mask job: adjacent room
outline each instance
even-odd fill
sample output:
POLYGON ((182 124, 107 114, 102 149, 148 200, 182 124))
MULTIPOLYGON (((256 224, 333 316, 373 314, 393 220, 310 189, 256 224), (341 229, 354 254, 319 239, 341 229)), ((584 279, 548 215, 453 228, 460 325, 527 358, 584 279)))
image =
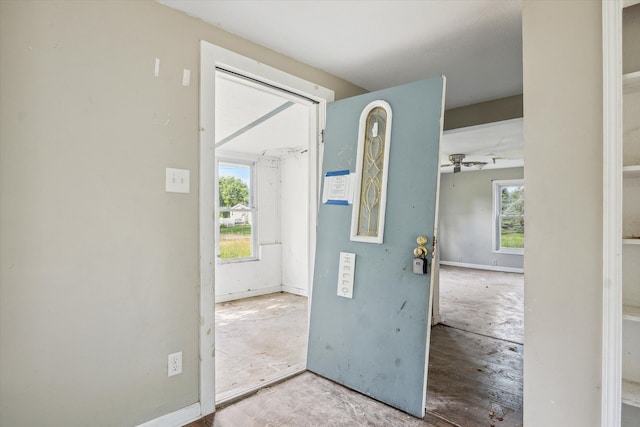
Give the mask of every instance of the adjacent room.
POLYGON ((215 271, 216 289, 215 327, 216 347, 216 402, 226 402, 304 369, 306 361, 308 305, 310 274, 310 247, 313 217, 310 213, 310 185, 316 185, 308 163, 316 158, 309 153, 317 149, 311 130, 316 119, 316 107, 312 101, 219 68, 216 72, 216 147, 217 175, 216 252, 217 262, 215 271))
POLYGON ((440 196, 439 248, 440 272, 440 293, 439 320, 445 325, 520 344, 524 343, 524 245, 525 197, 523 118, 517 118, 503 121, 444 131, 441 153, 442 170, 440 196))

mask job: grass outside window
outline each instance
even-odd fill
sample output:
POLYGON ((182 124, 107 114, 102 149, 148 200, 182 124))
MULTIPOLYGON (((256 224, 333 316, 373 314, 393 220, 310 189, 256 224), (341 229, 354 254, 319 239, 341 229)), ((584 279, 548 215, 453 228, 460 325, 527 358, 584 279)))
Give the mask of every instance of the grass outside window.
POLYGON ((252 228, 250 224, 241 224, 229 227, 222 225, 220 227, 219 251, 221 259, 225 260, 243 258, 248 258, 252 256, 252 228))

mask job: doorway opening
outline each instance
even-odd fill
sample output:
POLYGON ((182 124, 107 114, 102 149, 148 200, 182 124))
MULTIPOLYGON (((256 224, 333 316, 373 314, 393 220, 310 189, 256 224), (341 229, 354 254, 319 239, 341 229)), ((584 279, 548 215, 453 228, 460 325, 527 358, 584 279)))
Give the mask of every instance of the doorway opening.
POLYGON ((216 260, 215 277, 216 403, 235 400, 259 388, 305 370, 308 327, 308 298, 310 294, 312 211, 311 202, 313 185, 312 162, 316 161, 317 146, 310 130, 316 128, 317 104, 310 100, 221 69, 216 69, 215 74, 215 194, 215 252, 216 260))
MULTIPOLYGON (((315 255, 315 227, 317 216, 319 163, 321 159, 320 130, 324 126, 326 103, 334 100, 334 92, 317 84, 300 78, 205 41, 201 41, 200 82, 200 150, 199 185, 200 281, 200 352, 199 380, 200 390, 200 413, 204 416, 215 412, 216 404, 225 402, 216 401, 216 370, 215 305, 217 285, 215 279, 216 272, 218 268, 217 245, 219 221, 217 211, 218 200, 216 190, 218 177, 216 151, 216 138, 216 94, 218 89, 216 79, 219 70, 223 70, 229 74, 244 78, 246 82, 261 83, 260 87, 276 88, 281 90, 282 94, 299 95, 312 102, 312 111, 308 130, 310 143, 308 152, 309 160, 308 212, 309 228, 309 277, 312 277, 313 263, 315 255)), ((261 248, 257 246, 256 253, 260 255, 261 248)), ((260 182, 256 182, 256 189, 260 188, 260 182)), ((249 263, 234 263, 238 265, 249 265, 249 263)), ((263 381, 261 386, 267 385, 267 381, 263 381)))
POLYGON ((522 425, 524 325, 524 199, 525 195, 522 118, 452 130, 444 132, 441 148, 442 173, 440 183, 438 239, 438 285, 434 291, 434 326, 431 337, 430 372, 427 395, 427 410, 449 416, 457 424, 466 425, 479 417, 485 417, 491 423, 503 420, 511 425, 522 425), (464 403, 467 413, 447 413, 445 398, 464 403), (455 173, 450 156, 455 153, 464 153, 464 160, 455 173), (466 372, 461 382, 459 372, 466 372))

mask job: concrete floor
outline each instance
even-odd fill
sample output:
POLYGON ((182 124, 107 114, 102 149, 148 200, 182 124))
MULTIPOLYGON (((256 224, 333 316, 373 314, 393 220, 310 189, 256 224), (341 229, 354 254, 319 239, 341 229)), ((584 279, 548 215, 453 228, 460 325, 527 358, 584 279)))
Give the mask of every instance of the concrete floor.
MULTIPOLYGON (((438 427, 471 426, 494 426, 509 427, 522 425, 522 344, 523 308, 523 282, 521 274, 481 271, 441 266, 441 311, 446 323, 432 329, 425 419, 418 419, 309 372, 262 390, 189 425, 189 427, 266 426, 346 426, 359 425, 382 426, 433 426, 438 427)), ((231 396, 242 387, 254 386, 287 373, 287 369, 303 367, 306 357, 307 311, 306 299, 287 294, 271 295, 217 305, 217 400, 231 396), (289 318, 269 319, 272 313, 280 313, 289 318), (278 356, 271 354, 270 350, 282 350, 278 356), (283 331, 279 338, 274 331, 283 331)))
POLYGON ((189 425, 188 427, 283 426, 340 426, 421 427, 425 426, 444 427, 487 427, 492 426, 507 427, 522 426, 522 346, 501 340, 458 330, 447 326, 439 325, 432 329, 432 336, 425 418, 418 419, 312 373, 306 372, 277 385, 265 388, 257 393, 189 425))
POLYGON ((458 329, 523 344, 524 340, 524 275, 519 273, 509 273, 454 267, 441 265, 440 274, 440 313, 444 324, 458 329))
POLYGON ((224 401, 243 394, 247 391, 291 374, 305 368, 308 324, 308 305, 306 297, 285 293, 277 293, 216 304, 216 401, 224 401))

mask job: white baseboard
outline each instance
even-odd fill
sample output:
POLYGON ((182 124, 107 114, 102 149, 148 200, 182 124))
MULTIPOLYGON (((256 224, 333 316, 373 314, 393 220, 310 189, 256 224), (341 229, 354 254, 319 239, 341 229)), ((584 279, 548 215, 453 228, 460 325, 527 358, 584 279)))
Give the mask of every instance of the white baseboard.
POLYGON ((179 427, 197 420, 201 417, 201 412, 200 403, 198 402, 189 406, 138 425, 137 427, 179 427))
POLYGON ((235 300, 240 299, 263 295, 280 292, 283 290, 281 285, 276 285, 278 286, 274 286, 247 291, 233 293, 222 295, 216 295, 215 300, 216 303, 226 302, 235 300))
POLYGON ((285 292, 293 294, 307 297, 308 293, 306 289, 301 288, 293 286, 286 285, 282 285, 282 291, 285 292))
POLYGON ((494 271, 504 272, 519 273, 524 273, 524 268, 518 268, 498 266, 481 265, 475 264, 457 262, 449 261, 442 261, 441 259, 440 264, 443 265, 459 267, 476 269, 494 271))

